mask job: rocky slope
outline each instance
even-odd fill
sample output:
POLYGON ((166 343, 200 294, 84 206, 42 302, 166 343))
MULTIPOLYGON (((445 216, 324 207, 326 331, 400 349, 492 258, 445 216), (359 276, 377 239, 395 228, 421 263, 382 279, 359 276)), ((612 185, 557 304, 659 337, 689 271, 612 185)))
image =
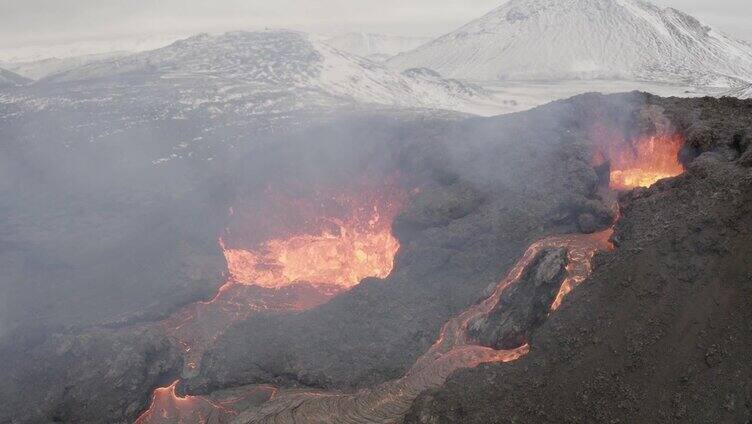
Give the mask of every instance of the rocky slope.
POLYGON ((1 373, 5 382, 0 388, 0 422, 7 423, 24 422, 33 423, 48 422, 52 423, 67 422, 91 423, 124 422, 122 417, 135 417, 150 397, 141 387, 161 385, 180 368, 182 360, 163 335, 151 330, 131 329, 124 331, 98 329, 80 334, 57 334, 48 338, 42 333, 21 333, 10 343, 3 339, 0 345, 0 355, 4 363, 1 373))
POLYGON ((128 52, 120 51, 105 53, 59 58, 54 57, 44 59, 20 62, 4 63, 0 63, 1 66, 26 78, 33 80, 37 80, 47 76, 63 72, 96 62, 105 61, 128 55, 128 52))
POLYGON ((614 237, 618 248, 612 253, 598 255, 593 276, 565 300, 563 307, 535 332, 530 343, 531 353, 516 363, 484 366, 456 373, 442 389, 426 393, 415 403, 406 423, 513 423, 608 422, 747 423, 752 417, 749 362, 752 358, 749 299, 752 294, 752 263, 749 258, 752 241, 749 231, 752 202, 751 160, 752 104, 748 101, 703 99, 693 102, 653 99, 649 101, 662 105, 687 134, 687 143, 700 155, 689 163, 685 174, 675 179, 625 194, 621 199, 621 218, 614 237))
POLYGON ((732 86, 752 80, 752 46, 730 38, 675 9, 663 9, 643 0, 512 0, 479 19, 412 51, 401 54, 389 61, 390 66, 400 69, 419 67, 431 68, 448 77, 475 80, 546 80, 617 79, 657 81, 702 86, 732 86))
MULTIPOLYGON (((217 36, 200 35, 176 42, 166 47, 113 60, 93 63, 48 77, 45 82, 68 82, 86 80, 143 77, 158 77, 176 82, 189 78, 221 79, 225 83, 222 92, 213 95, 231 94, 233 87, 240 85, 251 86, 256 96, 285 97, 292 108, 297 104, 340 104, 344 101, 406 107, 429 107, 461 110, 470 103, 471 98, 447 91, 440 85, 424 79, 416 79, 395 72, 381 65, 339 50, 327 44, 314 41, 306 34, 287 31, 264 31, 260 32, 235 32, 217 36)), ((269 112, 285 106, 270 100, 269 112)), ((197 95, 193 102, 206 101, 197 95)))
POLYGON ((567 249, 549 249, 540 253, 523 275, 520 281, 516 285, 505 290, 498 303, 488 316, 483 317, 469 325, 469 335, 483 345, 499 350, 510 350, 525 345, 528 341, 531 333, 545 321, 566 274, 567 256, 567 249))
POLYGON ((0 88, 21 85, 29 82, 29 80, 17 74, 12 72, 5 69, 0 69, 0 88))

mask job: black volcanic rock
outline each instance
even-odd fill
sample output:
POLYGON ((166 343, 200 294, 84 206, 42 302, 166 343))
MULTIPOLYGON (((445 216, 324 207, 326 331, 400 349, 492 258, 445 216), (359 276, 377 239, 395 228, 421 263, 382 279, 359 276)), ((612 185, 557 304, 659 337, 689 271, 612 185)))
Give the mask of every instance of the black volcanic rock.
POLYGON ((550 307, 554 300, 565 277, 567 261, 567 254, 566 249, 550 249, 540 252, 517 283, 505 290, 496 306, 488 316, 471 323, 468 328, 470 336, 483 345, 500 350, 510 350, 521 346, 528 341, 531 333, 544 322, 550 311, 550 307))
POLYGON ((13 335, 13 343, 3 343, 0 352, 3 362, 0 368, 0 423, 45 423, 49 422, 80 423, 129 423, 148 403, 152 387, 167 384, 179 374, 182 364, 181 355, 163 335, 155 331, 139 329, 130 331, 110 330, 93 330, 78 334, 58 334, 51 336, 29 332, 13 335))
POLYGON ((564 422, 727 423, 749 423, 752 418, 752 307, 752 174, 743 159, 734 159, 725 154, 734 144, 734 135, 752 129, 752 102, 729 99, 660 99, 652 97, 647 101, 660 105, 682 131, 699 124, 706 129, 688 138, 689 148, 696 149, 683 176, 624 194, 620 200, 622 216, 616 228, 617 250, 595 256, 593 275, 568 296, 563 306, 536 331, 530 342, 530 353, 515 363, 486 365, 454 374, 442 388, 422 394, 414 404, 405 423, 560 423, 564 422))

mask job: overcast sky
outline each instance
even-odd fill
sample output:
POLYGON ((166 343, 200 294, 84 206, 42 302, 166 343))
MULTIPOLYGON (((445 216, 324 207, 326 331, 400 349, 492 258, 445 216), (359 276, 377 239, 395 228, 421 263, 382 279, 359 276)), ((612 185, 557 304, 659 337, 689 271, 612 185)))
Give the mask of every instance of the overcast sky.
MULTIPOLYGON (((0 0, 0 60, 23 56, 27 51, 56 52, 55 46, 77 45, 78 53, 84 53, 88 50, 105 50, 111 46, 124 48, 145 47, 173 38, 200 32, 218 32, 237 29, 256 29, 266 27, 281 27, 321 33, 335 33, 351 31, 376 32, 403 35, 436 36, 448 32, 502 4, 503 0, 211 0, 0 0)), ((752 41, 752 0, 654 0, 657 4, 682 10, 735 37, 752 41)))

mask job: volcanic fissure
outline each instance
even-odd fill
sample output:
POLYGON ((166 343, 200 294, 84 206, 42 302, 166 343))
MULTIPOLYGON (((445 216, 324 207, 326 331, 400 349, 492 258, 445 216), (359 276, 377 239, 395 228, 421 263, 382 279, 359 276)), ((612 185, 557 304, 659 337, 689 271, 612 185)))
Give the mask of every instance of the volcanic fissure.
MULTIPOLYGON (((392 224, 408 199, 410 191, 390 182, 380 189, 356 192, 318 191, 306 199, 288 199, 269 190, 276 202, 295 209, 298 219, 288 228, 275 228, 276 235, 246 244, 243 236, 228 228, 219 241, 227 261, 228 279, 212 300, 190 305, 163 322, 166 331, 185 352, 184 377, 194 374, 203 353, 228 326, 259 310, 300 311, 321 305, 340 293, 353 287, 366 277, 385 278, 392 270, 399 243, 392 233, 392 224)), ((485 346, 475 337, 479 325, 498 307, 504 294, 528 275, 546 252, 563 251, 562 277, 545 303, 548 315, 561 307, 564 297, 590 276, 592 259, 596 253, 615 249, 610 241, 615 223, 607 229, 590 234, 575 234, 547 237, 533 243, 486 298, 445 323, 436 341, 401 378, 352 394, 313 390, 286 389, 263 385, 242 388, 211 396, 179 396, 176 392, 178 381, 154 391, 149 408, 138 417, 136 424, 175 422, 224 422, 235 419, 241 422, 396 422, 404 415, 414 399, 423 391, 440 386, 453 371, 485 363, 515 361, 531 350, 525 335, 516 335, 514 348, 501 349, 485 346), (254 408, 241 407, 250 399, 261 406, 254 408)), ((677 156, 684 145, 679 134, 641 136, 627 143, 623 138, 600 140, 592 162, 595 167, 608 167, 608 188, 614 192, 649 186, 663 178, 675 176, 684 172, 677 156)), ((230 214, 234 220, 239 216, 235 207, 230 214)))

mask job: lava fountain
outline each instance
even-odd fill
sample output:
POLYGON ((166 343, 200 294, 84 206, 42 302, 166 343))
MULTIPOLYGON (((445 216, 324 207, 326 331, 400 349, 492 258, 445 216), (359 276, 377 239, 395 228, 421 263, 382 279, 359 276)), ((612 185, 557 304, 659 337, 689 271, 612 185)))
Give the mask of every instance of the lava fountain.
POLYGON ((315 285, 334 285, 344 288, 352 287, 367 277, 385 278, 391 272, 395 255, 400 245, 392 234, 391 225, 403 203, 403 196, 397 189, 388 191, 366 192, 348 195, 327 195, 324 200, 348 211, 345 217, 321 216, 307 220, 314 223, 315 228, 303 234, 293 234, 266 241, 254 249, 228 248, 223 239, 219 240, 227 261, 231 280, 238 283, 248 283, 268 288, 278 288, 298 282, 304 282, 315 285))
POLYGON ((246 319, 253 313, 268 311, 301 311, 320 305, 368 277, 384 278, 391 272, 399 244, 392 234, 392 224, 406 197, 405 191, 390 183, 381 189, 370 187, 332 192, 316 190, 306 198, 291 199, 268 187, 262 216, 248 216, 231 209, 231 218, 251 219, 257 222, 268 223, 271 208, 289 212, 283 224, 274 230, 278 235, 271 239, 255 243, 249 248, 242 246, 248 237, 241 230, 233 231, 229 228, 219 242, 227 262, 229 277, 212 301, 192 304, 166 321, 167 332, 176 343, 184 347, 187 359, 185 374, 191 373, 206 348, 234 322, 246 319), (235 247, 229 247, 225 237, 235 243, 235 247))
POLYGON ((639 138, 631 143, 631 149, 625 149, 611 153, 611 165, 610 184, 612 189, 619 190, 625 190, 637 187, 648 187, 662 179, 677 176, 685 171, 678 159, 679 153, 683 146, 683 138, 677 134, 665 136, 655 136, 639 138))
MULTIPOLYGON (((241 231, 232 231, 229 227, 219 242, 227 262, 229 277, 212 300, 188 305, 161 323, 170 340, 185 353, 183 376, 194 375, 204 352, 232 323, 247 319, 253 314, 263 312, 294 312, 309 309, 322 304, 368 277, 384 278, 391 272, 400 243, 392 234, 392 224, 408 195, 391 178, 383 187, 362 186, 332 193, 324 190, 312 190, 306 197, 290 199, 269 188, 262 209, 253 209, 254 228, 271 227, 277 236, 244 247, 248 236, 241 231), (287 212, 281 225, 266 225, 282 215, 269 209, 287 212)), ((225 422, 238 413, 233 399, 245 399, 254 394, 269 392, 258 387, 242 392, 237 396, 215 400, 199 396, 179 397, 176 392, 177 380, 172 385, 154 390, 151 406, 137 419, 137 424, 179 422, 192 423, 225 422)), ((230 208, 231 219, 244 218, 243 213, 230 208)))
POLYGON ((648 187, 662 179, 677 176, 685 171, 679 160, 679 155, 684 143, 683 137, 677 133, 663 133, 655 135, 639 137, 631 141, 627 141, 620 137, 611 135, 605 149, 596 151, 593 161, 594 165, 599 166, 608 161, 610 165, 610 188, 614 190, 628 190, 638 187, 648 187))

